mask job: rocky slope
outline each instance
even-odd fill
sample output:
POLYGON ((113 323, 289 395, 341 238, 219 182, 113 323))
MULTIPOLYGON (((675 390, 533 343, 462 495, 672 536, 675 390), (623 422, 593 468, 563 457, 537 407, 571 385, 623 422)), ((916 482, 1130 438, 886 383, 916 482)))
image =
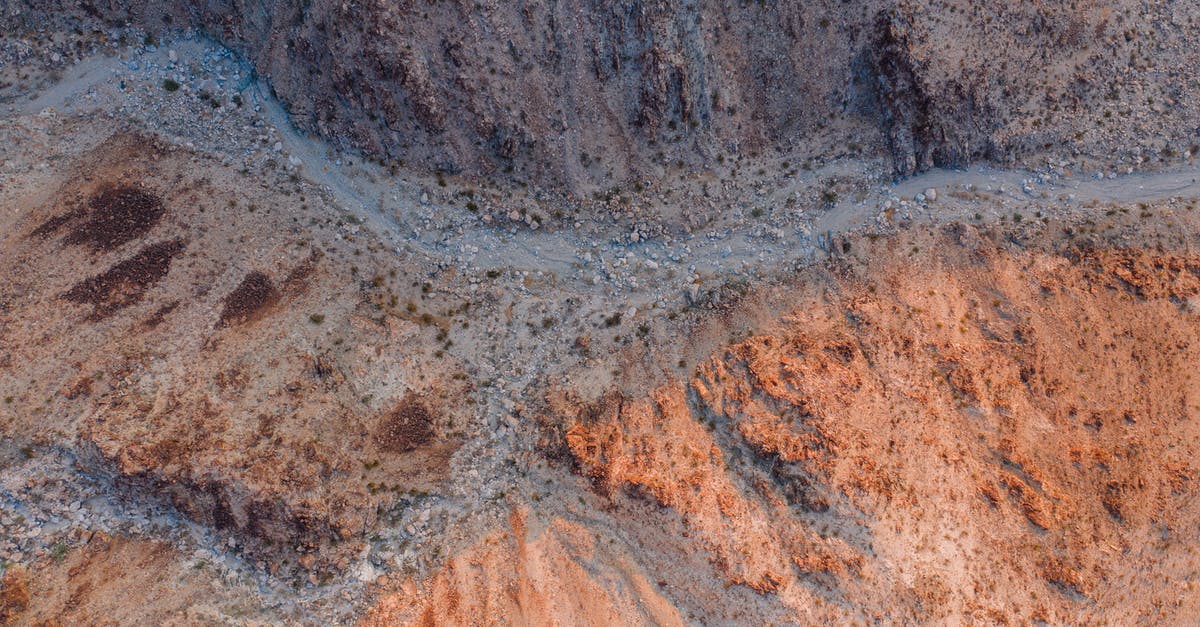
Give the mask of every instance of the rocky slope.
MULTIPOLYGON (((940 622, 951 618, 1003 622, 1170 622, 1194 615, 1194 492, 1197 401, 1193 385, 1200 279, 1192 232, 1162 251, 1065 236, 953 226, 942 236, 902 235, 856 244, 860 254, 774 296, 786 313, 701 362, 687 380, 667 383, 643 396, 614 392, 593 402, 558 402, 546 422, 566 425, 562 437, 580 472, 616 504, 646 498, 675 513, 679 544, 708 555, 715 577, 776 599, 767 615, 725 615, 725 619, 767 621, 798 615, 806 622, 860 620, 940 622), (920 275, 901 270, 920 248, 924 262, 920 275)), ((645 524, 627 511, 614 516, 625 529, 645 524)), ((1153 235, 1158 247, 1175 237, 1153 235)))
MULTIPOLYGON (((1082 157, 1034 171, 935 172, 890 185, 878 161, 845 155, 795 170, 774 156, 748 157, 596 201, 594 213, 540 191, 371 163, 296 133, 249 65, 215 43, 184 36, 150 42, 138 25, 0 36, 0 258, 0 469, 0 624, 82 623, 341 624, 743 624, 839 622, 1184 623, 1197 616, 1194 391, 1200 275, 1197 163, 1177 154, 1168 166, 1128 157, 1102 180, 1068 171, 1091 163, 1082 157)), ((990 114, 1018 124, 1021 116, 994 103, 977 109, 941 109, 923 55, 963 13, 904 5, 895 13, 865 10, 884 59, 870 62, 899 100, 870 128, 914 168, 971 154, 990 114)), ((174 4, 172 22, 254 11, 174 4)), ((163 17, 140 5, 86 5, 94 20, 126 8, 145 24, 163 17)), ((1180 112, 1159 115, 1145 144, 1172 140, 1180 112)), ((1011 16, 1057 11, 1017 3, 994 13, 1011 16)), ((471 107, 441 106, 457 133, 471 107)), ((783 14, 798 9, 745 6, 732 12, 783 14)), ((1116 25, 1130 17, 1078 4, 1116 25)), ((33 21, 30 3, 5 19, 33 21)))
MULTIPOLYGON (((361 549, 361 538, 378 515, 409 492, 427 491, 444 479, 456 439, 448 434, 457 411, 438 395, 461 399, 464 384, 450 379, 451 358, 413 370, 434 334, 422 332, 419 313, 382 319, 376 312, 385 284, 398 280, 336 260, 354 257, 349 241, 310 242, 297 225, 314 199, 293 195, 301 189, 281 178, 273 184, 287 195, 259 197, 260 206, 223 190, 237 189, 232 181, 197 176, 195 156, 139 136, 114 136, 83 154, 69 184, 13 225, 2 254, 19 267, 38 267, 38 273, 11 275, 4 282, 5 389, 10 391, 2 420, 6 435, 37 445, 72 447, 89 470, 110 474, 119 485, 159 492, 193 519, 220 530, 241 531, 251 540, 308 551, 323 547, 330 558, 361 549), (374 356, 371 346, 405 347, 374 356)), ((316 557, 301 560, 313 569, 316 557)))
POLYGON ((847 153, 887 154, 897 174, 985 159, 1005 163, 1044 155, 1060 158, 1082 152, 1107 160, 1114 156, 1140 160, 1182 154, 1195 144, 1197 12, 1187 4, 1099 0, 1069 3, 1015 2, 962 4, 933 0, 763 3, 677 2, 523 2, 366 3, 278 0, 266 3, 37 0, 11 5, 1 18, 8 30, 45 28, 47 16, 70 25, 132 22, 154 32, 195 26, 245 54, 286 104, 295 123, 340 145, 430 171, 519 180, 579 193, 701 168, 716 168, 737 155, 779 154, 797 164, 847 153))

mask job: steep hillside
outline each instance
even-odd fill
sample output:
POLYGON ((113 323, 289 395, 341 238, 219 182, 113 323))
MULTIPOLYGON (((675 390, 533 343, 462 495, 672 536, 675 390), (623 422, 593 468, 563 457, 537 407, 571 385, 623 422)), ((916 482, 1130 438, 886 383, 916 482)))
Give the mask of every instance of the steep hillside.
POLYGON ((18 271, 5 275, 0 290, 7 305, 0 322, 6 349, 0 380, 8 396, 0 421, 6 435, 28 446, 70 448, 87 470, 111 475, 117 484, 162 495, 190 517, 220 531, 240 532, 252 553, 282 543, 292 562, 321 547, 330 560, 357 551, 377 516, 409 492, 427 491, 445 480, 449 457, 457 447, 454 419, 461 414, 464 382, 450 379, 453 359, 433 359, 434 332, 423 332, 417 312, 406 320, 378 315, 383 271, 354 266, 352 237, 308 236, 299 226, 302 216, 312 230, 320 200, 282 177, 265 187, 279 192, 239 193, 228 171, 214 171, 193 155, 143 137, 118 135, 82 155, 68 183, 11 227, 2 253, 18 271))
MULTIPOLYGON (((1140 245, 1114 245, 1067 228, 1067 234, 954 226, 934 236, 907 233, 855 244, 856 256, 830 267, 828 275, 808 273, 770 297, 784 315, 754 325, 748 336, 716 351, 687 378, 663 384, 644 396, 615 390, 591 402, 556 393, 545 422, 560 434, 578 470, 613 505, 613 526, 649 545, 663 542, 650 528, 665 524, 679 554, 706 554, 714 579, 758 591, 771 601, 741 608, 693 607, 693 616, 756 622, 799 616, 805 620, 1068 622, 1174 622, 1196 615, 1194 500, 1200 402, 1193 382, 1200 328, 1200 260, 1194 253, 1195 232, 1139 237, 1140 245), (644 498, 664 509, 648 515, 635 504, 644 498), (921 272, 905 271, 918 253, 923 258, 921 272)), ((688 568, 656 565, 669 598, 694 603, 707 583, 688 568)), ((735 308, 722 324, 736 337, 744 327, 735 308)))
POLYGON ((897 174, 983 159, 1004 163, 1046 155, 1060 159, 1084 153, 1106 163, 1117 157, 1136 162, 1184 154, 1195 142, 1197 44, 1194 7, 1184 4, 1097 0, 1069 3, 1017 2, 968 4, 930 0, 838 2, 554 2, 357 3, 280 0, 265 3, 38 0, 6 11, 7 31, 17 34, 47 26, 96 28, 128 21, 153 33, 195 26, 244 53, 288 107, 295 123, 340 145, 424 170, 518 180, 578 193, 705 168, 721 169, 738 156, 777 155, 796 163, 848 154, 888 155, 897 174))

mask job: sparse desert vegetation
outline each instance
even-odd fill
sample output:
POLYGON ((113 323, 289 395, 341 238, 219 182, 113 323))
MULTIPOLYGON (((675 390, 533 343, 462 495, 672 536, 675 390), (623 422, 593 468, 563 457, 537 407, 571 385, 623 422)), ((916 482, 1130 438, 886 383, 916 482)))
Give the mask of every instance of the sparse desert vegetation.
POLYGON ((1106 1, 1078 4, 914 2, 534 5, 288 2, 217 7, 135 0, 102 6, 29 0, 0 12, 0 445, 0 624, 1185 624, 1196 619, 1198 411, 1193 372, 1200 348, 1200 166, 1195 162, 1196 10, 1187 4, 1106 1))

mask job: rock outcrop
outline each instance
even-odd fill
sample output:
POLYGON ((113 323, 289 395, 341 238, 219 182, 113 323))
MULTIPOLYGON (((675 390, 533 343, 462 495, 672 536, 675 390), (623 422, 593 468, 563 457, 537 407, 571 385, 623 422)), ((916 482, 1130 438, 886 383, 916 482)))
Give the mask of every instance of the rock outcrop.
POLYGON ((772 3, 596 2, 581 0, 557 3, 451 2, 438 5, 281 0, 255 4, 196 0, 169 4, 131 0, 81 3, 40 0, 5 16, 10 28, 34 24, 47 15, 139 24, 155 32, 194 25, 242 52, 288 106, 296 124, 346 147, 429 171, 503 177, 579 192, 701 168, 741 155, 784 154, 796 161, 862 152, 890 152, 896 173, 904 175, 936 165, 958 166, 982 158, 1004 161, 1037 153, 1139 154, 1163 149, 1162 141, 1190 142, 1196 87, 1186 68, 1195 66, 1196 37, 1187 8, 1109 0, 1062 5, 1028 2, 961 5, 933 0, 772 3), (1115 108, 1126 124, 1106 122, 1115 108), (1137 128, 1149 122, 1158 127, 1151 134, 1137 128))
MULTIPOLYGON (((640 398, 614 392, 591 404, 553 396, 552 412, 576 415, 562 437, 580 472, 616 501, 647 499, 678 515, 692 546, 708 555, 717 578, 773 596, 787 615, 829 620, 849 619, 939 621, 967 615, 1022 622, 1071 620, 1172 620, 1196 611, 1195 603, 1143 578, 1145 569, 1168 568, 1167 579, 1183 575, 1191 541, 1196 448, 1200 443, 1190 365, 1200 356, 1200 325, 1193 306, 1200 292, 1200 262, 1193 255, 1084 243, 1025 249, 996 231, 957 227, 945 235, 863 245, 861 257, 838 263, 826 279, 788 288, 788 313, 761 332, 717 352, 686 381, 667 384, 640 398), (938 251, 919 275, 896 271, 911 247, 938 251), (832 607, 812 600, 832 593, 832 607), (1161 534, 1165 541, 1146 543, 1147 534, 1161 534)), ((618 526, 635 525, 633 514, 617 514, 618 526)))

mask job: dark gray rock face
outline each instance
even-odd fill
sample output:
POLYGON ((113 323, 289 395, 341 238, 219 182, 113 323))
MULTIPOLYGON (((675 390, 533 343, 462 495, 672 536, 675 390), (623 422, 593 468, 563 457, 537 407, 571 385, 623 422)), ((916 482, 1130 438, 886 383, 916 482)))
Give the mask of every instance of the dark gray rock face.
POLYGON ((871 34, 863 29, 838 30, 834 3, 755 4, 728 9, 719 3, 574 1, 547 3, 507 2, 399 3, 383 8, 335 3, 276 2, 268 18, 238 5, 213 6, 196 12, 193 18, 224 40, 246 51, 302 125, 370 152, 429 169, 472 174, 504 174, 546 185, 577 190, 634 177, 654 177, 671 167, 699 165, 734 152, 759 151, 799 144, 863 98, 848 81, 856 51, 868 43, 871 34))
POLYGON ((961 165, 980 158, 1003 160, 1039 153, 1159 150, 1166 142, 1189 141, 1195 112, 1196 31, 1189 8, 1106 0, 1063 3, 961 3, 932 0, 799 1, 726 3, 703 0, 360 2, 320 0, 189 0, 172 4, 136 0, 31 0, 18 17, 3 18, 29 26, 41 16, 73 12, 85 18, 136 23, 151 29, 197 26, 246 55, 290 109, 296 123, 339 144, 428 171, 507 177, 576 192, 714 163, 720 155, 784 153, 797 159, 865 150, 891 153, 897 174, 906 175, 936 165, 961 165), (1126 112, 1126 126, 1105 125, 1093 119, 1105 102, 1126 112))

